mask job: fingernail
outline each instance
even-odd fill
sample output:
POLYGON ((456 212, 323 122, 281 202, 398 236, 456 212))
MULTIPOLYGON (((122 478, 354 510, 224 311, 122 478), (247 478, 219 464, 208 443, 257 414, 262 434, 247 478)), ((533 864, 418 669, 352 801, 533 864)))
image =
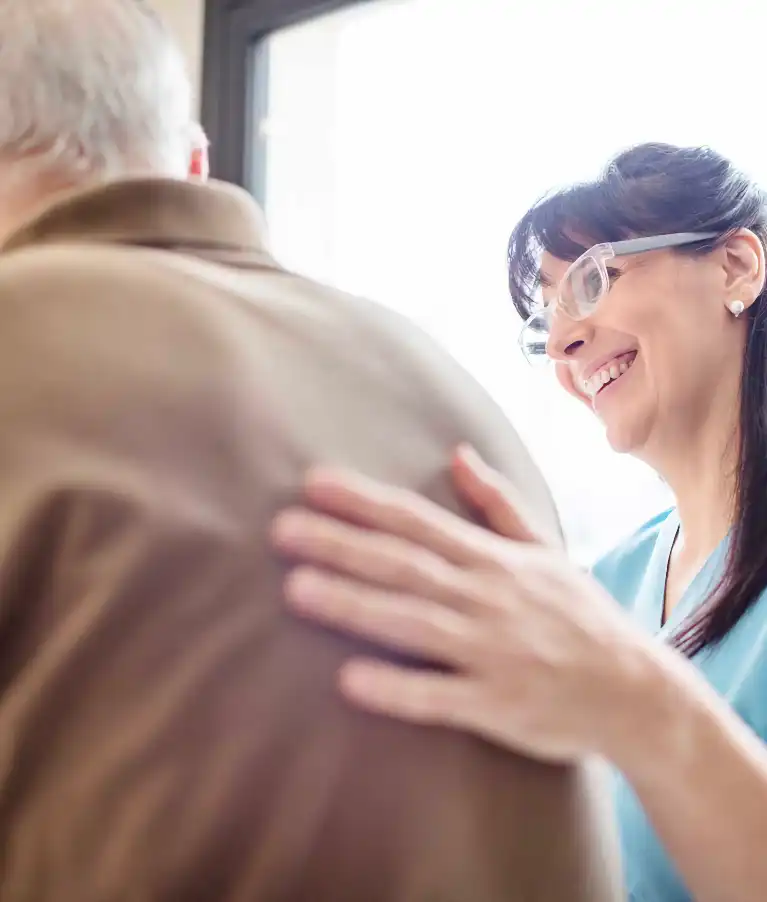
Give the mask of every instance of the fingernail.
POLYGON ((306 473, 305 480, 305 485, 310 488, 333 488, 344 484, 349 477, 349 474, 340 469, 324 466, 318 466, 311 469, 306 473))
POLYGON ((370 669, 363 663, 353 662, 344 666, 340 672, 339 677, 340 684, 343 691, 351 695, 365 695, 369 690, 374 681, 371 678, 370 669))
POLYGON ((462 444, 458 450, 459 455, 463 460, 465 462, 473 466, 482 465, 484 462, 482 458, 473 446, 469 444, 462 444))
POLYGON ((294 511, 287 511, 280 514, 274 519, 271 532, 273 540, 280 547, 293 546, 304 536, 304 526, 300 512, 294 511))
POLYGON ((326 581, 315 571, 304 568, 294 571, 287 578, 285 582, 285 594, 291 602, 303 607, 321 603, 326 596, 326 581))

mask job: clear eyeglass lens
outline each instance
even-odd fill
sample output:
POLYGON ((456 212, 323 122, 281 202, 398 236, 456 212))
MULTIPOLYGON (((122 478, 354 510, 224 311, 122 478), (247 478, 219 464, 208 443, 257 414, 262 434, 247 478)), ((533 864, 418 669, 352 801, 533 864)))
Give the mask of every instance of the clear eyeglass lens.
POLYGON ((601 298, 610 287, 605 282, 604 270, 592 256, 585 256, 575 263, 560 287, 560 301, 563 311, 568 315, 574 318, 582 318, 589 315, 601 298))
POLYGON ((574 264, 559 287, 558 297, 545 310, 541 309, 527 321, 520 336, 520 345, 525 356, 531 365, 538 366, 550 363, 551 359, 546 352, 546 348, 550 333, 550 317, 562 314, 574 320, 584 319, 593 313, 596 306, 609 289, 609 282, 604 269, 593 256, 589 255, 581 258, 574 264))
POLYGON ((546 348, 550 330, 547 314, 542 311, 531 317, 524 326, 520 336, 520 345, 525 356, 529 363, 534 366, 543 366, 551 362, 551 358, 547 355, 546 348))

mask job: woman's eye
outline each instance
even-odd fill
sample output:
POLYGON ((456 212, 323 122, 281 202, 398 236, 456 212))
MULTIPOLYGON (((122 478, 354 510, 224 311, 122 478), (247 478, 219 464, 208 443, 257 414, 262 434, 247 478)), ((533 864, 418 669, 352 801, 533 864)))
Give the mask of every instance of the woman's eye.
POLYGON ((598 269, 594 269, 587 272, 584 279, 584 289, 586 294, 594 297, 598 296, 603 287, 602 282, 602 277, 598 269))
POLYGON ((616 268, 612 268, 608 267, 607 272, 610 288, 618 279, 622 274, 622 270, 616 268))

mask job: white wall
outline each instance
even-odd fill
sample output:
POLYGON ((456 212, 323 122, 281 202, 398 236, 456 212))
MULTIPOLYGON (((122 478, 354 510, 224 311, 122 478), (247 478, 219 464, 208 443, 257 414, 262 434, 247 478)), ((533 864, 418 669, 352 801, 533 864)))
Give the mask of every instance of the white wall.
POLYGON ((204 15, 205 0, 153 0, 153 5, 177 36, 187 57, 190 73, 197 92, 198 100, 201 82, 204 15))

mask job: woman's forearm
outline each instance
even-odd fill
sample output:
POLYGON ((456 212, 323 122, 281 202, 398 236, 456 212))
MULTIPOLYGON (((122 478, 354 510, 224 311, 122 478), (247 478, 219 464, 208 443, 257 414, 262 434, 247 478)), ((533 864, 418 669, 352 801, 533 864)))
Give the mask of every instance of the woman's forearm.
POLYGON ((651 640, 594 580, 572 568, 559 552, 528 542, 505 542, 415 495, 351 474, 318 471, 307 479, 308 506, 284 512, 274 525, 273 537, 278 550, 305 565, 290 575, 285 591, 293 610, 324 624, 447 666, 450 676, 359 661, 344 669, 342 684, 347 697, 365 709, 416 723, 450 726, 472 732, 514 749, 554 762, 599 754, 624 771, 697 902, 763 902, 767 894, 767 750, 712 690, 691 663, 672 650, 651 640))
POLYGON ((631 783, 648 816, 696 902, 763 902, 767 895, 767 747, 704 681, 694 666, 665 647, 649 661, 637 708, 637 729, 632 741, 610 751, 610 756, 631 783))

